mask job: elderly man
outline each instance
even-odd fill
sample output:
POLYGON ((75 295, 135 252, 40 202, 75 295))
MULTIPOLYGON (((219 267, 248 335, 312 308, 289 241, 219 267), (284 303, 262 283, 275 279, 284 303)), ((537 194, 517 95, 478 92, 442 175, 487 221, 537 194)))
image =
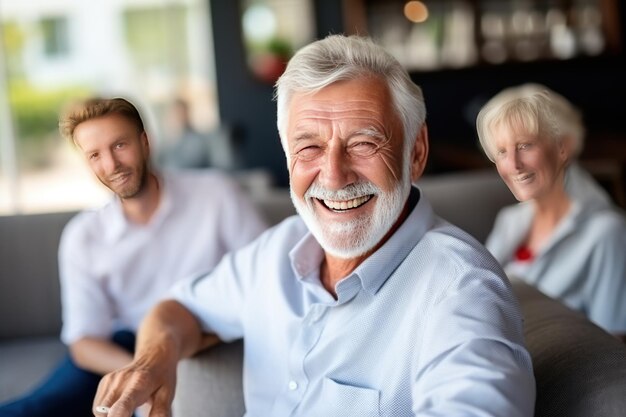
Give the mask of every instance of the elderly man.
POLYGON ((292 198, 300 216, 289 218, 244 249, 227 255, 212 273, 175 286, 172 299, 157 305, 141 326, 134 363, 105 377, 94 400, 94 415, 129 416, 137 405, 150 401, 154 413, 167 416, 174 393, 177 361, 220 339, 226 341, 245 338, 244 393, 248 417, 289 416, 532 416, 536 394, 530 358, 523 345, 521 314, 503 272, 487 251, 467 234, 436 216, 423 193, 411 185, 422 174, 429 151, 422 93, 395 59, 370 41, 355 37, 331 36, 299 50, 277 84, 278 127, 289 167, 292 198))

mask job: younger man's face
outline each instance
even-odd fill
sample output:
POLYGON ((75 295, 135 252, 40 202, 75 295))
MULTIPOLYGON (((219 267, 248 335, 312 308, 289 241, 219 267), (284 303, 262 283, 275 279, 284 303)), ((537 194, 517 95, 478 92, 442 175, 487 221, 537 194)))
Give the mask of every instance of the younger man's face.
POLYGON ((137 127, 124 116, 117 114, 112 114, 88 120, 79 124, 74 131, 74 141, 85 157, 88 164, 101 183, 123 199, 131 198, 137 195, 143 188, 146 182, 149 153, 148 139, 145 132, 138 132, 137 127))

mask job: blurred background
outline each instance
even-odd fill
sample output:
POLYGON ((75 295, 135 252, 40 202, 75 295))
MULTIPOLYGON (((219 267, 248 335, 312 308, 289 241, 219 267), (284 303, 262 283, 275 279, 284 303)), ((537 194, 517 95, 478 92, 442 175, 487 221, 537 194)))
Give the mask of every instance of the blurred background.
POLYGON ((75 210, 101 204, 109 195, 93 178, 76 151, 57 134, 57 116, 68 100, 92 95, 125 96, 139 106, 149 130, 155 164, 168 167, 218 167, 239 176, 251 187, 288 186, 287 171, 275 124, 276 119, 272 85, 295 50, 307 43, 330 33, 370 35, 395 55, 425 92, 432 150, 426 174, 483 169, 491 165, 479 150, 473 122, 480 106, 502 88, 527 82, 541 82, 568 98, 583 111, 588 132, 582 162, 619 203, 625 205, 626 179, 626 86, 624 57, 625 5, 617 0, 423 0, 110 0, 102 3, 73 0, 0 0, 0 214, 75 210))

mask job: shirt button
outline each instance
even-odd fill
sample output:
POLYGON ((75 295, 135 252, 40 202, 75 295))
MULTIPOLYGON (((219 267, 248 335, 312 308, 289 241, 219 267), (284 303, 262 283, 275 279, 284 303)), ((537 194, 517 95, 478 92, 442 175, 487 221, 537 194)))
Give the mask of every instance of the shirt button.
POLYGON ((297 389, 298 387, 298 386, 297 382, 292 380, 292 381, 289 382, 288 386, 289 390, 293 391, 297 389))

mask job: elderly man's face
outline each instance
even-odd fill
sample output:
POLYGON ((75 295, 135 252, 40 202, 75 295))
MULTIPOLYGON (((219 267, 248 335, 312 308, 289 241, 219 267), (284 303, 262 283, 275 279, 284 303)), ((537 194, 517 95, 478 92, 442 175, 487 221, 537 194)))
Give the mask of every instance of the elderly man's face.
POLYGON ((287 129, 287 141, 292 198, 299 213, 325 250, 331 254, 343 258, 352 258, 362 255, 375 247, 398 219, 410 192, 411 174, 411 155, 403 155, 403 129, 398 117, 394 114, 391 97, 387 87, 380 79, 361 78, 353 80, 337 82, 314 94, 296 93, 291 100, 287 129))

